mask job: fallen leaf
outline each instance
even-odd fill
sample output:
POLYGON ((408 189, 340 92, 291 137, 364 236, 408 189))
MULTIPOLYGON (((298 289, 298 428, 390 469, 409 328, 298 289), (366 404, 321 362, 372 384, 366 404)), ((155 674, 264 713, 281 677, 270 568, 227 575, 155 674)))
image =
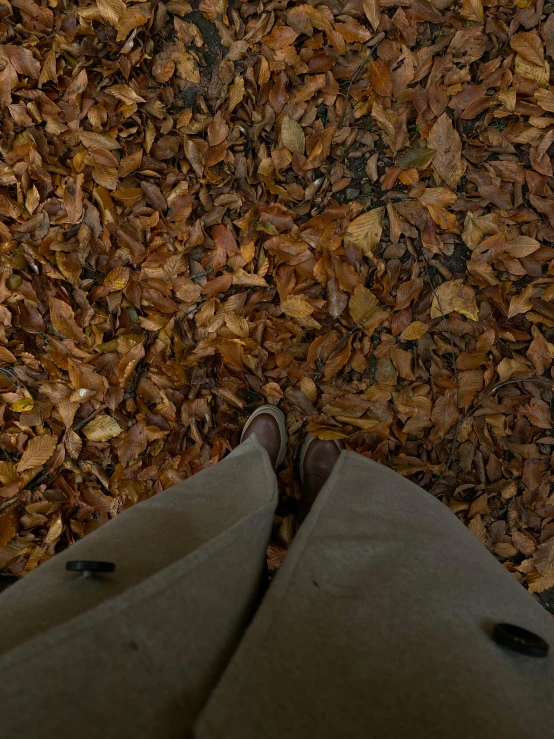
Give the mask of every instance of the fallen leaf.
POLYGON ((401 333, 399 338, 405 341, 411 341, 416 340, 420 338, 428 332, 429 328, 426 324, 420 321, 414 321, 407 326, 401 333))
POLYGON ((373 311, 378 307, 379 303, 377 299, 369 289, 361 285, 358 285, 350 298, 349 305, 349 310, 354 323, 359 324, 366 320, 373 311))
POLYGON ((314 311, 314 307, 304 298, 292 296, 282 301, 280 305, 282 311, 294 318, 304 318, 310 316, 314 311))
POLYGON ((469 318, 474 321, 478 321, 478 310, 475 298, 475 291, 461 280, 446 281, 436 288, 431 309, 431 317, 436 318, 450 313, 455 311, 469 318))
POLYGON ((383 96, 391 96, 393 88, 392 74, 389 66, 380 59, 372 61, 369 66, 369 77, 371 85, 377 94, 383 96))
POLYGON ((379 242, 382 234, 385 208, 379 207, 361 215, 350 223, 345 236, 346 241, 361 249, 364 254, 372 253, 379 242))
POLYGON ((57 444, 57 438, 50 434, 44 434, 36 437, 29 440, 25 448, 22 456, 17 466, 18 473, 37 467, 44 465, 50 459, 54 452, 57 444))
POLYGON ((284 116, 281 128, 281 140, 283 144, 289 151, 303 154, 305 150, 305 136, 302 127, 295 121, 287 116, 284 116))
POLYGON ((523 32, 515 35, 510 39, 510 45, 522 58, 531 63, 536 65, 543 66, 544 62, 544 54, 542 42, 540 38, 536 33, 530 32, 523 32))
POLYGON ((432 163, 433 168, 451 188, 455 188, 466 170, 466 164, 462 156, 462 146, 460 136, 454 128, 448 115, 444 112, 431 128, 427 141, 429 148, 435 151, 432 163))
POLYGON ((329 380, 349 361, 352 349, 352 337, 349 337, 346 343, 339 349, 333 352, 325 364, 324 373, 325 380, 329 380))
POLYGON ((438 397, 434 404, 431 414, 431 419, 435 425, 441 437, 444 437, 456 422, 458 418, 459 414, 457 409, 455 400, 456 396, 455 391, 450 390, 438 397))
POLYGON ((83 433, 90 441, 107 441, 120 435, 123 431, 115 419, 105 414, 100 414, 83 427, 83 433))

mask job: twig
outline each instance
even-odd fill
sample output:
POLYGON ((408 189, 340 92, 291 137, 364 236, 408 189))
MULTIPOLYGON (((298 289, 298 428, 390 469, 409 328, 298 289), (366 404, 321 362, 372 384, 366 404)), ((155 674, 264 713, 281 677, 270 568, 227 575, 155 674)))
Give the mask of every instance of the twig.
POLYGON ((5 376, 16 386, 20 383, 20 382, 16 375, 9 369, 0 367, 0 373, 1 373, 5 376))
POLYGON ((209 268, 208 270, 200 272, 190 276, 189 278, 192 280, 211 274, 213 272, 213 268, 209 268))
POLYGON ((15 463, 15 459, 4 447, 0 447, 0 451, 6 458, 9 462, 14 463, 15 463))
POLYGON ((456 426, 451 452, 445 466, 429 492, 432 492, 434 488, 438 485, 448 471, 453 460, 454 452, 457 448, 457 429, 469 418, 473 415, 484 402, 488 398, 499 389, 510 384, 533 382, 547 383, 554 386, 554 380, 543 377, 532 377, 509 379, 498 383, 487 390, 482 397, 463 417, 456 426))

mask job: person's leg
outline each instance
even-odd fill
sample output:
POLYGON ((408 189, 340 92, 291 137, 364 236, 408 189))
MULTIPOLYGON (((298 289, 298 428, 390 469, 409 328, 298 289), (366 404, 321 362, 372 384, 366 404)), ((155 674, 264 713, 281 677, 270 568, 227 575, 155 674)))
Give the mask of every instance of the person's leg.
POLYGON ((422 489, 384 467, 354 453, 342 452, 327 483, 321 490, 265 600, 195 727, 195 739, 305 739, 437 737, 444 739, 537 738, 551 735, 554 721, 553 685, 554 624, 552 619, 447 508, 422 489), (499 621, 515 624, 542 636, 552 647, 545 659, 514 651, 493 641, 492 630, 499 621))
POLYGON ((260 418, 249 426, 245 441, 225 460, 130 510, 49 561, 0 596, 0 669, 5 677, 0 688, 0 701, 3 736, 41 737, 160 737, 185 736, 243 634, 257 599, 277 495, 277 484, 270 454, 282 445, 286 437, 282 415, 277 425, 277 443, 271 439, 271 420, 260 418), (115 573, 87 580, 64 569, 69 560, 99 560, 115 562, 115 573))

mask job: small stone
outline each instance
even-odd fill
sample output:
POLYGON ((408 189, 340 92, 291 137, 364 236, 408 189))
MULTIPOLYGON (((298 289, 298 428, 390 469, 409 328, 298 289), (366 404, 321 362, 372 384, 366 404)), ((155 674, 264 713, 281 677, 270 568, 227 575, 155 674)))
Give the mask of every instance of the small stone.
POLYGON ((359 188, 350 187, 346 189, 345 194, 347 200, 352 200, 357 199, 360 195, 361 194, 359 188))

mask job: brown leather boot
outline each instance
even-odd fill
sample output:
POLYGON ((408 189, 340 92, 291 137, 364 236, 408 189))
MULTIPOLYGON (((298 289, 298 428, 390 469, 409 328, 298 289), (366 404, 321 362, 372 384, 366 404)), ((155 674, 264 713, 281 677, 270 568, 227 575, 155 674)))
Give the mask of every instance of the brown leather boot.
POLYGON ((336 462, 344 446, 340 441, 336 440, 323 441, 311 435, 308 435, 302 449, 300 464, 300 475, 303 486, 302 496, 299 505, 297 518, 299 525, 305 519, 321 489, 329 477, 336 462))
POLYGON ((284 414, 277 407, 270 405, 264 405, 252 413, 243 430, 241 437, 241 443, 253 435, 255 435, 259 443, 265 448, 269 455, 274 469, 277 469, 282 463, 286 454, 287 436, 285 418, 284 414))

